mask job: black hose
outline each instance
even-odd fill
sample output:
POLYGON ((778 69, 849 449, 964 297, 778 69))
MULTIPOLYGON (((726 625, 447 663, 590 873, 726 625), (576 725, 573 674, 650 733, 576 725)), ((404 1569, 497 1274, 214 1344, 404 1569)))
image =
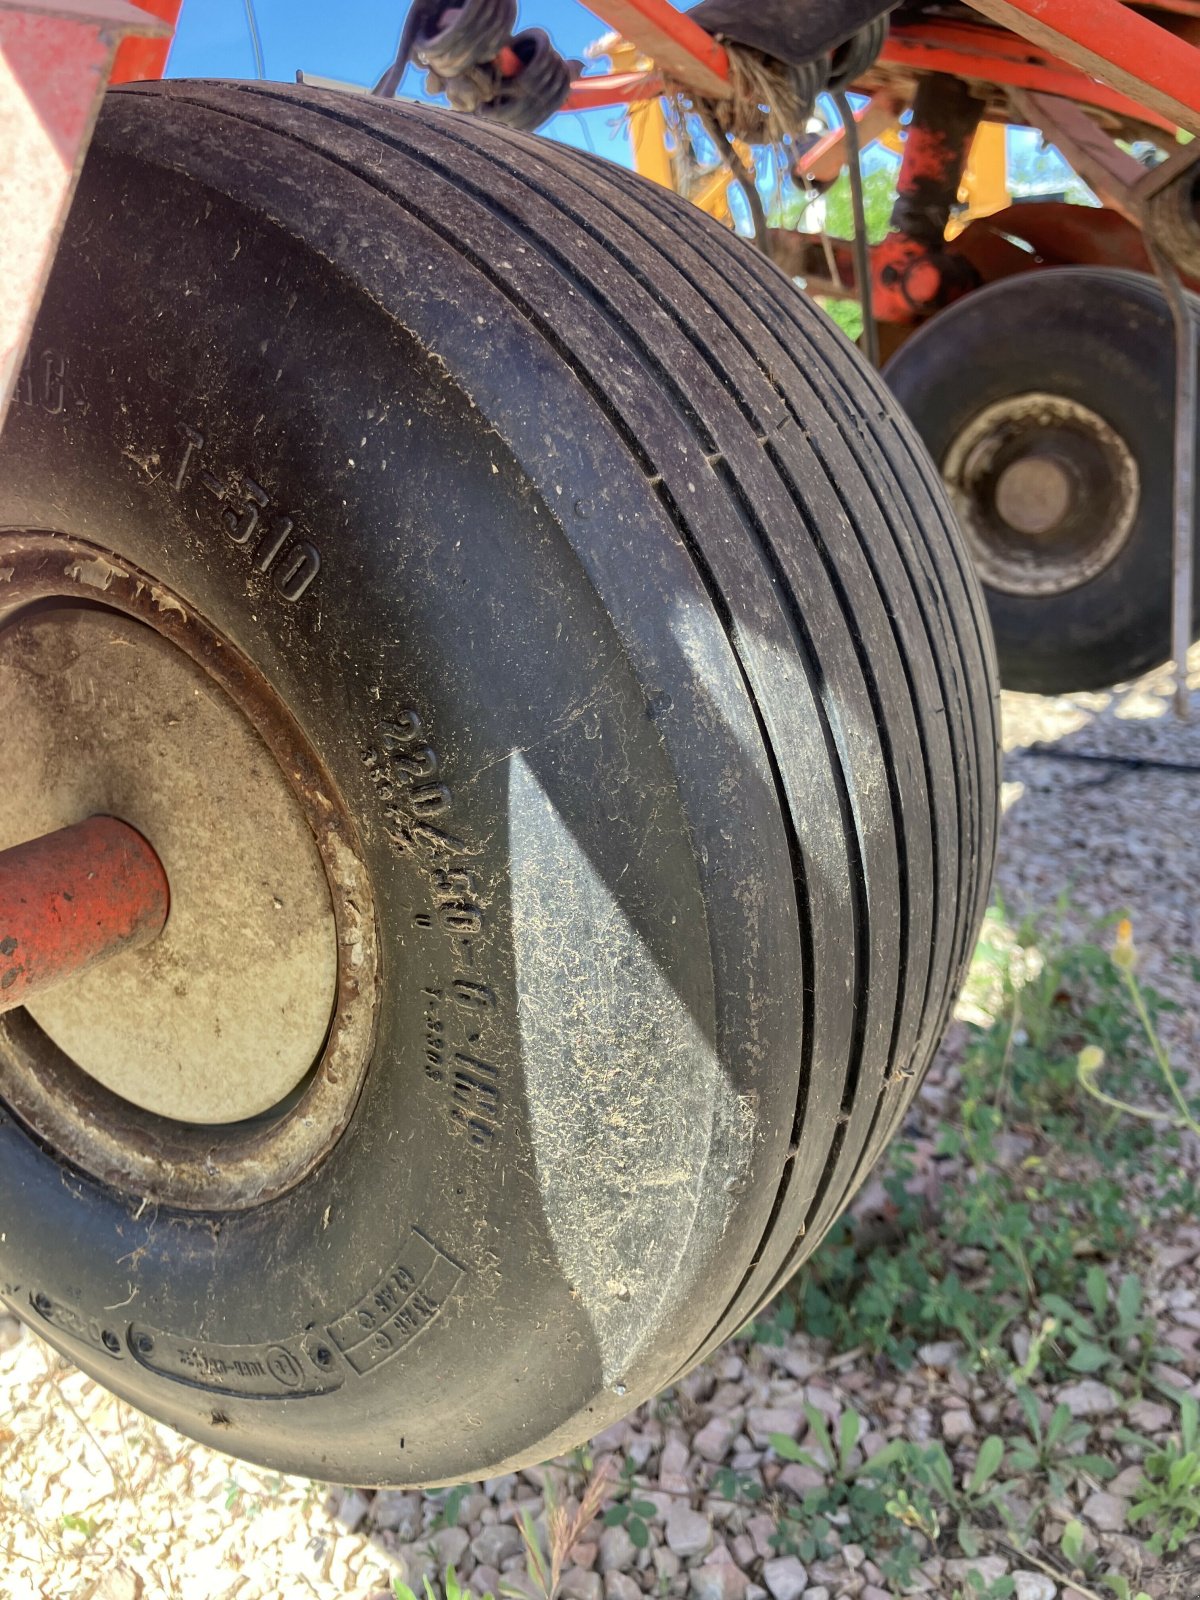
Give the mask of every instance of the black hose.
POLYGON ((878 370, 881 364, 879 332, 874 313, 870 245, 867 229, 858 123, 845 93, 839 91, 832 96, 844 126, 854 222, 854 251, 859 294, 863 318, 864 351, 871 365, 878 370))
POLYGON ((517 0, 467 0, 460 6, 447 9, 418 32, 413 43, 413 51, 423 64, 443 79, 450 79, 493 60, 503 46, 509 43, 517 18, 517 0), (450 19, 443 24, 443 18, 448 15, 450 19))
POLYGON ((767 220, 754 172, 745 166, 732 140, 726 137, 719 125, 710 102, 698 101, 695 108, 705 129, 744 194, 751 217, 756 245, 765 254, 770 254, 767 220))

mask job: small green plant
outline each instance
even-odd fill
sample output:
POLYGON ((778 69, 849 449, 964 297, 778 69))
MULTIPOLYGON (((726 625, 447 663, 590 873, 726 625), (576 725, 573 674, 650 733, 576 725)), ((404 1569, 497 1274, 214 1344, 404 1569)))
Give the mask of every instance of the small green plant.
POLYGON ((1157 1342, 1154 1321, 1145 1314, 1142 1285, 1134 1274, 1125 1274, 1113 1291, 1104 1270, 1096 1264, 1087 1268, 1082 1285, 1087 1309, 1069 1303, 1060 1296, 1048 1295, 1043 1298, 1044 1307, 1054 1316, 1071 1351, 1064 1361, 1069 1372, 1088 1375, 1129 1372, 1140 1386, 1152 1362, 1176 1360, 1174 1353, 1157 1342))
MULTIPOLYGON (((1097 1558, 1087 1552, 1085 1531, 1082 1523, 1073 1518, 1066 1524, 1060 1542, 1060 1553, 1064 1562, 1068 1565, 1075 1590, 1089 1600, 1102 1600, 1093 1589, 1083 1587, 1084 1578, 1089 1579, 1097 1558)), ((1117 1600, 1152 1600, 1144 1591, 1134 1592, 1128 1579, 1120 1574, 1110 1573, 1099 1580, 1117 1596, 1117 1600)), ((1043 1567, 1044 1571, 1056 1576, 1049 1567, 1043 1567)))
POLYGON ((836 1444, 825 1416, 809 1402, 804 1407, 817 1455, 783 1433, 769 1436, 772 1447, 781 1459, 804 1464, 826 1475, 826 1483, 805 1493, 799 1506, 787 1506, 771 1542, 780 1553, 797 1555, 805 1564, 829 1556, 836 1548, 835 1527, 842 1539, 867 1544, 888 1580, 902 1587, 908 1583, 922 1552, 911 1531, 926 1533, 918 1523, 889 1517, 889 1494, 900 1491, 889 1475, 893 1465, 904 1459, 908 1446, 897 1440, 863 1462, 857 1460, 860 1442, 867 1428, 863 1418, 850 1410, 840 1416, 836 1444))
POLYGON ((808 1403, 804 1408, 819 1456, 782 1434, 771 1435, 771 1445, 782 1459, 797 1461, 827 1474, 826 1485, 804 1495, 800 1514, 782 1524, 774 1542, 805 1562, 828 1554, 834 1525, 859 1543, 893 1545, 890 1578, 898 1582, 897 1572, 912 1570, 919 1547, 913 1536, 936 1548, 945 1532, 952 1533, 966 1557, 978 1555, 984 1542, 976 1524, 1003 1521, 1003 1490, 998 1480, 1006 1455, 1003 1439, 990 1435, 981 1445, 973 1469, 961 1486, 956 1479, 954 1466, 942 1443, 923 1444, 894 1440, 864 1462, 855 1460, 865 1427, 862 1418, 850 1410, 841 1415, 836 1442, 823 1415, 808 1403))
MULTIPOLYGON (((1087 1422, 1074 1420, 1067 1406, 1059 1404, 1044 1425, 1036 1398, 1029 1388, 1021 1387, 1016 1394, 1028 1432, 1027 1437, 1017 1440, 1008 1451, 1008 1468, 1018 1475, 1034 1475, 1046 1486, 1052 1498, 1061 1498, 1066 1492, 1069 1478, 1085 1471, 1103 1482, 1115 1475, 1111 1463, 1101 1457, 1077 1452, 1077 1447, 1088 1439, 1091 1430, 1087 1422)), ((1068 1526, 1068 1535, 1076 1527, 1082 1539, 1082 1528, 1074 1522, 1068 1526)))
POLYGON ((956 1589, 954 1600, 1009 1600, 1016 1592, 1015 1580, 1011 1576, 1004 1575, 990 1582, 977 1572, 973 1572, 968 1575, 966 1589, 956 1589))
POLYGON ((430 1532, 440 1531, 445 1528, 457 1526, 462 1505, 465 1500, 477 1487, 472 1484, 460 1484, 445 1490, 431 1491, 431 1497, 438 1501, 438 1508, 430 1525, 430 1532))
POLYGON ((1065 1526, 1060 1543, 1060 1550, 1063 1558, 1073 1570, 1081 1569, 1085 1556, 1085 1531, 1082 1523, 1076 1519, 1071 1519, 1065 1526))
POLYGON ((1120 973, 1132 1004, 1153 1054, 1153 1060, 1173 1102, 1174 1112, 1134 1104, 1112 1097, 1100 1090, 1096 1079, 1104 1061, 1104 1053, 1095 1047, 1084 1047, 1077 1059, 1077 1073, 1080 1085, 1102 1103, 1136 1118, 1158 1122, 1174 1122, 1200 1138, 1200 1121, 1186 1096, 1156 1027, 1154 1010, 1136 977, 1138 954, 1133 938, 1132 922, 1124 918, 1119 924, 1111 958, 1114 966, 1120 973))
POLYGON ((750 1473, 741 1472, 729 1467, 720 1467, 712 1474, 711 1485, 713 1493, 723 1500, 734 1502, 754 1503, 762 1499, 764 1491, 762 1484, 757 1477, 750 1473))
POLYGON ((860 1439, 866 1430, 866 1422, 856 1413, 849 1410, 842 1413, 839 1420, 837 1445, 835 1446, 826 1417, 816 1406, 806 1401, 803 1408, 811 1434, 824 1459, 819 1459, 787 1435, 778 1432, 770 1435, 770 1446, 781 1459, 807 1465, 819 1471, 832 1473, 836 1479, 849 1484, 855 1476, 855 1454, 860 1439))
MULTIPOLYGON (((477 1600, 470 1590, 463 1588, 459 1583, 452 1565, 447 1571, 444 1582, 444 1600, 477 1600)), ((410 1586, 397 1576, 392 1579, 392 1593, 396 1600, 419 1600, 410 1586)), ((442 1600, 427 1576, 424 1580, 424 1593, 423 1600, 442 1600)), ((480 1600, 495 1600, 494 1596, 488 1593, 480 1600)))
POLYGON ((900 1447, 895 1457, 898 1473, 904 1480, 909 1505, 927 1506, 936 1519, 935 1526, 951 1531, 968 1559, 979 1554, 985 1542, 977 1526, 980 1522, 994 1522, 1002 1516, 1003 1499, 998 1475, 1005 1461, 1005 1443, 999 1436, 992 1435, 984 1440, 971 1473, 961 1487, 956 1481, 954 1467, 943 1445, 936 1443, 924 1446, 907 1444, 900 1447), (943 1510, 936 1513, 939 1501, 943 1510))
POLYGON ((1151 1596, 1142 1589, 1135 1594, 1128 1579, 1121 1575, 1113 1574, 1104 1578, 1103 1583, 1112 1590, 1116 1600, 1152 1600, 1151 1596))
POLYGON ((603 1519, 605 1527, 624 1527, 634 1548, 641 1550, 648 1547, 650 1540, 648 1520, 656 1515, 656 1507, 652 1502, 638 1498, 634 1477, 636 1469, 630 1460, 623 1465, 619 1481, 614 1487, 615 1503, 608 1508, 603 1519))
POLYGON ((792 1297, 785 1295, 776 1299, 755 1319, 742 1330, 740 1337, 754 1343, 775 1347, 781 1347, 786 1344, 796 1325, 796 1303, 792 1297))
POLYGON ((1180 1400, 1181 1433, 1162 1449, 1148 1455, 1143 1468, 1143 1479, 1135 1496, 1130 1515, 1133 1523, 1144 1522, 1153 1530, 1147 1546, 1155 1554, 1174 1553, 1200 1526, 1200 1408, 1193 1397, 1185 1395, 1180 1400))
POLYGON ((100 1521, 94 1518, 85 1517, 74 1513, 64 1513, 61 1519, 63 1529, 78 1534, 88 1541, 95 1537, 102 1525, 100 1521))

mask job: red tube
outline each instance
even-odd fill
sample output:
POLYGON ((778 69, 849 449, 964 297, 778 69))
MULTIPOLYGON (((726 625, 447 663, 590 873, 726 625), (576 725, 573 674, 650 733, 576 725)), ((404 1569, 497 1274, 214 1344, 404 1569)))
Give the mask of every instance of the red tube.
POLYGON ((111 817, 98 817, 0 853, 0 1012, 15 1008, 44 988, 80 973, 111 956, 156 938, 167 920, 170 892, 161 863, 147 842, 132 827, 111 817))

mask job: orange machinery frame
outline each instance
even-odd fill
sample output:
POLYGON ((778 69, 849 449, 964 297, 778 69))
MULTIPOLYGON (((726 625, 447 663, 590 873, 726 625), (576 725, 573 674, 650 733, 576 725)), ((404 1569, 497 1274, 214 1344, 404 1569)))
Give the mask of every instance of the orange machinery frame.
MULTIPOLYGON (((1060 96, 1172 129, 1179 127, 1200 136, 1200 0, 1159 0, 1139 11, 1124 0, 966 0, 982 17, 1007 29, 929 21, 894 28, 882 56, 883 63, 1060 96)), ((654 61, 674 80, 709 97, 729 93, 727 56, 719 44, 667 0, 585 0, 591 10, 654 61)), ((653 95, 659 87, 652 77, 628 73, 580 80, 568 104, 570 109, 588 109, 653 95)))

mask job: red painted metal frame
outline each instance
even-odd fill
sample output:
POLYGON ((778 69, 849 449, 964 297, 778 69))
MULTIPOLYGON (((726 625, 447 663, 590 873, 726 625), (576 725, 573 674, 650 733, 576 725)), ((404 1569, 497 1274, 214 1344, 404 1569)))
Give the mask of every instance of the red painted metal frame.
POLYGON ((0 217, 0 426, 26 344, 117 47, 130 34, 158 36, 166 32, 163 24, 121 0, 0 0, 0 217))
MULTIPOLYGON (((929 22, 894 26, 881 57, 881 63, 916 72, 936 71, 994 85, 1057 96, 1110 113, 1131 121, 1152 124, 1173 135, 1178 124, 1123 93, 1075 69, 1053 55, 1001 29, 983 25, 929 22)), ((571 110, 601 109, 654 97, 662 90, 659 74, 623 73, 582 78, 574 85, 565 108, 571 110)), ((1167 46, 1188 50, 1174 35, 1166 34, 1167 46)), ((1200 50, 1196 52, 1198 79, 1200 83, 1200 50)))
POLYGON ((104 960, 148 942, 163 930, 169 911, 169 889, 161 862, 142 836, 125 823, 110 817, 98 817, 0 853, 0 1012, 17 1007, 42 990, 84 972, 104 960))
MULTIPOLYGON (((1065 98, 1136 121, 1151 123, 1174 134, 1177 123, 1128 95, 1080 71, 1050 53, 1009 32, 982 24, 929 22, 893 27, 880 59, 885 64, 917 71, 941 72, 971 80, 1065 98)), ((1163 49, 1179 46, 1179 39, 1158 29, 1163 49)), ((1200 51, 1196 55, 1197 97, 1200 101, 1200 51)))
POLYGON ((968 0, 974 9, 1028 40, 1068 59, 1083 71, 1099 77, 1153 111, 1200 135, 1200 52, 1119 0, 968 0))
POLYGON ((136 6, 166 24, 171 31, 157 38, 130 37, 123 42, 117 52, 110 77, 111 84, 161 79, 164 75, 172 39, 172 35, 182 9, 183 0, 131 0, 136 6))
MULTIPOLYGON (((939 71, 1008 87, 1054 95, 1173 131, 1180 125, 1200 134, 1200 50, 1118 0, 967 0, 974 8, 992 15, 1003 10, 1010 30, 982 25, 924 22, 893 28, 882 61, 911 69, 939 71), (1108 39, 1113 48, 1100 49, 1108 39)), ((678 59, 686 39, 669 24, 673 7, 660 0, 587 0, 589 7, 683 83, 689 80, 678 59), (664 32, 670 32, 670 62, 661 54, 664 32)), ((567 109, 594 109, 652 95, 658 84, 638 86, 636 75, 625 74, 582 80, 573 91, 567 109)), ((728 77, 724 53, 706 34, 704 69, 728 77)), ((1184 18, 1200 15, 1189 0, 1176 0, 1171 9, 1184 18)))
POLYGON ((628 41, 649 56, 664 74, 711 99, 729 96, 729 66, 726 52, 714 38, 666 0, 586 0, 588 8, 628 41))

